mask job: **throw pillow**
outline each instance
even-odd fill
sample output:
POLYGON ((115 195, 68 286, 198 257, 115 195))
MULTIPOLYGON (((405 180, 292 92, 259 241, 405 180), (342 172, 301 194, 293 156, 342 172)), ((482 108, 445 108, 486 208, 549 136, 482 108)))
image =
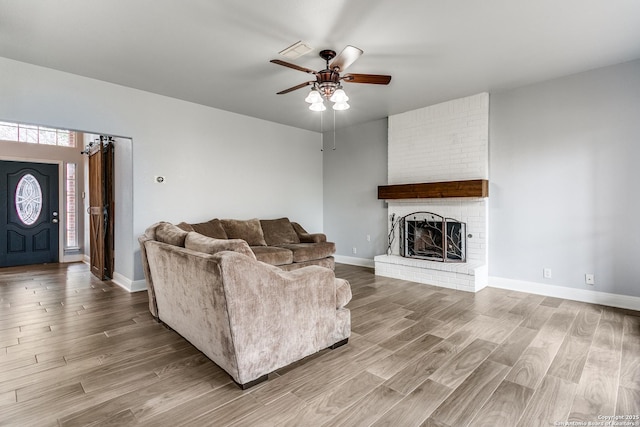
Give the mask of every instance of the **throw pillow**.
POLYGON ((163 223, 164 222, 157 222, 150 226, 145 230, 145 234, 147 238, 151 239, 156 240, 156 230, 159 225, 163 223))
POLYGON ((158 241, 176 246, 184 247, 185 239, 188 233, 175 225, 167 222, 162 222, 156 229, 156 240, 158 241))
POLYGON ((246 241, 251 246, 266 246, 262 229, 258 219, 242 220, 226 219, 222 219, 221 222, 229 239, 241 239, 246 241))
POLYGON ((196 232, 189 232, 185 240, 185 248, 209 254, 214 254, 221 251, 233 251, 241 253, 255 260, 256 258, 246 241, 238 239, 218 239, 206 236, 196 232))
POLYGON ((177 227, 185 231, 189 232, 194 231, 193 227, 189 224, 185 222, 181 222, 175 225, 177 226, 177 227))
POLYGON ((261 227, 263 231, 264 238, 268 246, 275 246, 285 244, 295 244, 300 243, 298 236, 288 218, 284 218, 269 220, 260 220, 261 227))
POLYGON ((227 239, 228 237, 219 219, 213 219, 206 222, 196 224, 192 224, 192 230, 205 236, 220 239, 227 239))

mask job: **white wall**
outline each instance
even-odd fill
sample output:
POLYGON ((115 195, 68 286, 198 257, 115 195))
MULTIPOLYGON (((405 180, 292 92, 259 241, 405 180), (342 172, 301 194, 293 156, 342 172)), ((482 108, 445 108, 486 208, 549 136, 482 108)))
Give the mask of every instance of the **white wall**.
POLYGON ((516 281, 529 282, 573 288, 578 292, 589 290, 621 295, 640 296, 640 222, 638 218, 640 203, 638 188, 640 175, 640 60, 613 66, 503 92, 492 93, 490 119, 490 276, 516 281), (595 273, 595 286, 585 285, 584 273, 595 273), (552 268, 552 279, 543 279, 543 267, 552 268))
POLYGON ((386 227, 387 217, 387 210, 385 202, 377 199, 377 185, 386 185, 387 169, 387 119, 383 119, 336 130, 336 149, 333 151, 333 131, 324 132, 324 228, 329 240, 336 242, 336 260, 340 262, 373 266, 373 256, 384 253, 387 243, 386 227), (351 251, 355 246, 357 254, 351 251))
MULTIPOLYGON (((11 60, 0 57, 0 120, 33 123, 131 138, 133 142, 133 192, 134 202, 132 224, 133 234, 116 238, 131 239, 133 247, 137 247, 136 237, 149 225, 159 220, 178 221, 203 221, 215 217, 242 218, 287 216, 299 222, 310 231, 322 231, 323 222, 322 199, 322 156, 319 150, 320 134, 269 122, 99 81, 11 60), (153 175, 166 175, 166 184, 154 184, 153 175)), ((117 271, 132 281, 144 278, 137 250, 131 254, 133 271, 117 271)))
MULTIPOLYGON (((116 137, 114 141, 114 198, 115 202, 114 213, 114 236, 128 236, 135 235, 132 221, 128 220, 134 213, 135 202, 132 183, 134 179, 133 168, 133 144, 131 139, 116 137)), ((126 255, 136 253, 138 249, 138 242, 125 238, 114 238, 114 277, 116 272, 134 272, 137 258, 126 255)), ((86 221, 88 224, 89 220, 87 213, 86 221)))

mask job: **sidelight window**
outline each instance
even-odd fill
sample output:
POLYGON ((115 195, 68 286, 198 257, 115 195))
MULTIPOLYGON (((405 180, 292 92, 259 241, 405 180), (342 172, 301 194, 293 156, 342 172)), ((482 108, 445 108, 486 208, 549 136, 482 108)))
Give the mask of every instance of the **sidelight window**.
POLYGON ((77 195, 76 167, 76 163, 67 163, 65 172, 66 196, 66 217, 65 240, 65 248, 70 249, 78 248, 77 223, 77 202, 76 193, 77 195))

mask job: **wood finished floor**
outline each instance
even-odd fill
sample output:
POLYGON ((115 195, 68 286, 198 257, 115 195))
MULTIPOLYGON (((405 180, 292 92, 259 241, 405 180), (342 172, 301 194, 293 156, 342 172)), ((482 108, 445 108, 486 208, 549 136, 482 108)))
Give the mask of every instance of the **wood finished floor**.
POLYGON ((335 350, 326 350, 270 375, 270 380, 245 392, 238 389, 229 376, 178 335, 154 322, 147 309, 146 291, 130 295, 113 284, 94 280, 84 264, 0 269, 0 425, 33 426, 104 426, 109 425, 188 426, 467 426, 548 426, 561 421, 598 421, 598 415, 640 415, 640 313, 523 293, 489 288, 474 294, 374 276, 369 268, 337 265, 336 274, 351 281, 354 298, 349 305, 352 315, 352 336, 349 344, 335 350))

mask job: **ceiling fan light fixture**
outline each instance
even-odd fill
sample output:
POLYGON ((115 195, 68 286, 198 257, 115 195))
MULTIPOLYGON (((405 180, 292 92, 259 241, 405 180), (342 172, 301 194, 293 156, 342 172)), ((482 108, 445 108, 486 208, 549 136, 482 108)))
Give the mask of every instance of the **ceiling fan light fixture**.
POLYGON ((312 103, 309 107, 310 110, 313 111, 319 111, 319 112, 327 110, 323 102, 321 101, 319 102, 312 103))
POLYGON ((322 102, 322 97, 318 91, 314 88, 313 87, 305 99, 305 102, 312 104, 320 102, 321 104, 322 102))
POLYGON ((331 95, 330 100, 331 102, 340 103, 345 103, 350 99, 342 88, 339 88, 331 95))
POLYGON ((334 103, 333 108, 333 109, 338 111, 342 111, 346 110, 350 108, 350 105, 345 101, 342 101, 334 103))

